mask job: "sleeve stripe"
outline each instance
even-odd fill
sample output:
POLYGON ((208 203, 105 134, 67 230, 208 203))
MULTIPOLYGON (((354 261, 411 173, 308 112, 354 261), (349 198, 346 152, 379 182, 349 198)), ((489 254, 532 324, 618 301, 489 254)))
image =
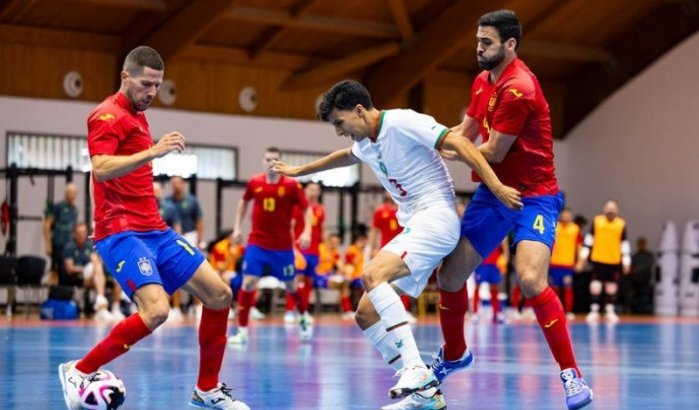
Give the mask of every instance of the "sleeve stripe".
POLYGON ((450 131, 448 128, 444 128, 440 134, 439 135, 435 143, 434 148, 438 150, 441 149, 444 139, 449 132, 450 131))

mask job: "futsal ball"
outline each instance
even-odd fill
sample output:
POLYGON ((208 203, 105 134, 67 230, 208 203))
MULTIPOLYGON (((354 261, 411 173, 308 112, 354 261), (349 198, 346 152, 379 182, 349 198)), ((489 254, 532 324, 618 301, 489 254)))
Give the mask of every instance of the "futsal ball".
POLYGON ((122 380, 118 378, 115 374, 107 370, 100 370, 92 375, 84 379, 80 385, 79 389, 80 401, 80 408, 88 410, 113 410, 118 409, 125 399, 125 386, 122 380))

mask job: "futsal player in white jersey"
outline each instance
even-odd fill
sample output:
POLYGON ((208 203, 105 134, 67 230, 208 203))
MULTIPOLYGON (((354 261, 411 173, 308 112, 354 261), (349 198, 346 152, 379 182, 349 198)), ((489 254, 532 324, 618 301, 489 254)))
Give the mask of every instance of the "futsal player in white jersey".
POLYGON ((518 190, 502 185, 484 158, 470 141, 452 134, 432 117, 409 110, 394 110, 380 111, 374 107, 367 89, 357 81, 345 80, 335 85, 324 95, 318 110, 321 119, 332 124, 339 136, 349 137, 355 142, 352 146, 307 164, 293 167, 277 161, 272 167, 275 172, 294 177, 364 162, 371 167, 378 179, 398 205, 397 218, 404 231, 383 247, 364 269, 361 279, 366 292, 360 300, 355 317, 359 326, 384 359, 399 372, 400 380, 389 390, 391 398, 408 397, 383 409, 441 409, 446 406, 443 396, 436 388, 439 383, 430 369, 421 359, 399 295, 404 293, 416 299, 423 290, 432 271, 456 246, 460 235, 460 223, 456 212, 453 182, 437 149, 444 148, 456 151, 468 165, 478 173, 497 197, 510 208, 517 209, 522 206, 518 190))

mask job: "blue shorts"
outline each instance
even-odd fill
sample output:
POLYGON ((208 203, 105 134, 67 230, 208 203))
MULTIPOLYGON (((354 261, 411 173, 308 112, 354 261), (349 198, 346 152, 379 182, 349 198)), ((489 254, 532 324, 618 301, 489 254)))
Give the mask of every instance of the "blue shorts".
POLYGON ((573 283, 571 282, 568 284, 565 283, 564 278, 573 276, 574 270, 573 268, 555 267, 550 267, 549 271, 549 275, 550 285, 558 287, 570 286, 573 283))
POLYGON ((237 274, 231 278, 229 282, 229 286, 230 286, 234 296, 237 295, 238 291, 242 288, 243 279, 243 275, 241 274, 237 274))
POLYGON ((254 245, 249 245, 245 251, 242 269, 243 275, 250 275, 260 277, 264 275, 271 275, 284 282, 294 279, 296 274, 294 263, 294 253, 292 249, 286 250, 270 250, 254 245))
POLYGON ((491 284, 499 284, 501 281, 501 273, 496 265, 488 264, 481 264, 476 268, 475 273, 475 280, 477 284, 485 282, 491 284))
POLYGON ((325 289, 329 288, 329 280, 328 275, 316 275, 314 278, 314 288, 321 289, 325 289))
POLYGON ((190 279, 206 259, 196 247, 192 247, 185 238, 168 228, 162 231, 158 230, 144 232, 126 231, 111 235, 96 242, 95 246, 107 269, 119 283, 126 294, 131 298, 134 291, 147 284, 161 284, 165 291, 171 294, 181 287, 190 279))
POLYGON ((304 275, 310 278, 316 277, 316 269, 319 263, 319 255, 305 254, 304 252, 303 255, 306 261, 306 268, 303 270, 298 270, 298 274, 304 275))
POLYGON ((479 185, 461 220, 461 236, 467 238, 482 257, 487 257, 504 239, 510 232, 515 231, 512 246, 523 240, 527 240, 545 243, 549 248, 553 246, 558 215, 562 207, 563 201, 561 194, 530 197, 521 198, 524 206, 520 211, 510 210, 493 195, 484 185, 479 185))

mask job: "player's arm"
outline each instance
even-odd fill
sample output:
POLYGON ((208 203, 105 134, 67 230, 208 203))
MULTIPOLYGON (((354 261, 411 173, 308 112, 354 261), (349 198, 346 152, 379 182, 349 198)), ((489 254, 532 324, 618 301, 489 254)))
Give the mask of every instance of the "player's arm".
POLYGON ((593 223, 590 232, 585 235, 578 257, 578 260, 575 269, 577 272, 581 272, 584 268, 590 254, 592 246, 594 245, 594 221, 593 223))
POLYGON ((351 147, 336 151, 322 158, 300 166, 290 166, 281 161, 276 161, 271 165, 271 170, 280 174, 292 177, 296 177, 315 173, 331 169, 349 166, 359 163, 360 161, 351 151, 351 147))
POLYGON ((54 222, 54 218, 52 214, 47 214, 43 222, 43 236, 45 244, 45 252, 47 256, 51 256, 52 252, 53 252, 52 248, 51 229, 54 222))
POLYGON ((81 273, 82 271, 82 267, 75 265, 73 258, 65 258, 64 261, 64 265, 66 273, 70 275, 76 275, 81 273))
MULTIPOLYGON (((473 118, 465 114, 463 121, 458 125, 450 128, 450 132, 463 137, 474 143, 477 139, 479 134, 479 129, 477 121, 473 118)), ((455 151, 442 148, 439 152, 442 157, 448 160, 459 160, 462 158, 455 151)))
POLYGON ((484 157, 470 140, 461 137, 450 132, 445 136, 440 146, 457 152, 463 161, 478 174, 481 179, 496 197, 510 209, 521 209, 523 205, 521 199, 520 193, 515 189, 502 184, 484 157))
POLYGON ((238 244, 242 242, 243 238, 242 235, 242 222, 246 215, 249 203, 249 200, 245 200, 244 198, 241 198, 238 203, 235 220, 234 231, 232 235, 234 243, 238 244))
POLYGON ((154 145, 148 149, 129 155, 113 155, 101 154, 93 155, 91 160, 92 164, 93 172, 97 181, 102 182, 123 176, 157 158, 163 157, 173 151, 182 152, 185 147, 185 140, 183 135, 178 132, 172 132, 165 135, 154 145))
POLYGON ((621 247, 623 273, 626 274, 630 273, 631 269, 631 246, 627 236, 626 228, 624 227, 622 234, 621 247))
POLYGON ((488 141, 478 146, 478 149, 489 163, 499 163, 503 161, 507 153, 518 136, 514 135, 504 134, 493 129, 490 132, 488 141))
POLYGON ((367 260, 373 257, 376 252, 379 248, 379 230, 375 226, 371 226, 367 238, 367 245, 365 254, 367 260))

